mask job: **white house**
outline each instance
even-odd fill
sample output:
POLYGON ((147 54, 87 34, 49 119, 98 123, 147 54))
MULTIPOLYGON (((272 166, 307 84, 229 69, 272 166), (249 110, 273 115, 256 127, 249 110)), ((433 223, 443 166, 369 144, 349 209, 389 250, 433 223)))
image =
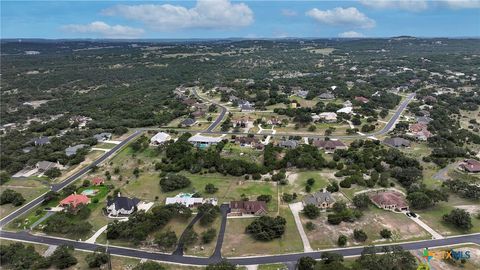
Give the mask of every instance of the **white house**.
POLYGON ((159 132, 151 138, 150 143, 153 145, 160 145, 170 140, 171 138, 172 137, 168 134, 163 132, 159 132))
POLYGON ((127 215, 129 215, 133 213, 137 208, 138 203, 139 204, 140 200, 136 198, 130 199, 132 198, 118 196, 112 199, 107 202, 107 207, 106 209, 110 216, 127 215))
POLYGON ((203 204, 209 203, 213 205, 217 205, 219 201, 215 198, 201 198, 193 197, 194 194, 186 193, 180 193, 173 197, 167 197, 165 203, 166 205, 170 204, 174 204, 178 203, 183 205, 187 207, 195 207, 200 205, 203 204))
POLYGON ((319 114, 320 119, 324 120, 326 122, 336 122, 337 120, 337 114, 333 112, 324 112, 319 114))
POLYGON ((188 139, 188 142, 192 143, 194 146, 198 147, 203 148, 207 147, 211 145, 214 145, 222 141, 222 138, 220 137, 212 137, 204 136, 199 134, 195 134, 197 135, 194 135, 188 139))
POLYGON ((341 113, 352 114, 352 112, 353 108, 351 107, 345 107, 343 108, 342 108, 336 111, 337 113, 341 113))

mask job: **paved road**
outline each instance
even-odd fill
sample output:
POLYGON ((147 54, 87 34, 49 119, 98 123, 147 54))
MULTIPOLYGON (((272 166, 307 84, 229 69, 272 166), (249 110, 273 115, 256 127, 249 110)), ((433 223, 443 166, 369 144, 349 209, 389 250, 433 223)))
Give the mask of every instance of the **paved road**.
POLYGON ((224 117, 227 112, 227 108, 224 106, 220 104, 206 99, 202 97, 197 93, 195 89, 192 90, 192 91, 195 96, 200 99, 213 104, 220 108, 220 113, 219 115, 209 127, 203 132, 208 133, 209 133, 213 131, 220 123, 224 117))
POLYGON ((225 232, 226 230, 227 216, 230 211, 230 206, 227 204, 222 204, 220 207, 221 215, 222 221, 221 219, 221 224, 220 229, 218 234, 216 246, 214 252, 211 256, 212 259, 216 259, 219 260, 222 258, 221 253, 221 251, 223 244, 225 232))
POLYGON ((173 253, 173 255, 183 256, 184 253, 185 243, 186 232, 191 229, 192 229, 195 223, 201 218, 203 214, 199 212, 197 214, 191 221, 187 226, 180 237, 178 243, 176 250, 173 253))
MULTIPOLYGON (((118 150, 126 144, 136 137, 141 134, 140 130, 136 131, 126 139, 119 144, 114 147, 108 152, 104 154, 104 155, 76 173, 70 176, 60 183, 52 185, 51 190, 57 192, 61 190, 75 181, 90 170, 93 167, 98 165, 114 154, 118 150)), ((38 197, 0 220, 0 228, 22 215, 43 202, 43 194, 38 197)))
MULTIPOLYGON (((340 139, 346 139, 367 138, 367 137, 383 135, 387 133, 394 128, 394 127, 401 115, 415 96, 415 93, 410 93, 404 101, 399 105, 394 114, 387 123, 381 130, 371 133, 365 134, 343 135, 333 135, 327 136, 319 134, 306 133, 296 132, 294 131, 286 133, 284 132, 278 132, 274 134, 268 134, 271 136, 284 137, 294 136, 298 136, 312 138, 317 138, 321 139, 326 137, 340 139)), ((212 101, 206 100, 198 95, 194 90, 193 92, 196 96, 201 99, 219 106, 222 110, 218 118, 204 131, 202 133, 208 134, 219 135, 247 135, 251 133, 245 132, 230 132, 212 131, 216 128, 223 118, 227 111, 226 107, 220 104, 216 103, 212 101)), ((140 130, 164 130, 167 128, 155 128, 143 128, 140 130)), ((185 129, 175 129, 181 132, 192 132, 191 130, 185 129)))
MULTIPOLYGON (((109 246, 109 250, 112 255, 125 256, 141 259, 147 259, 173 263, 177 263, 193 265, 206 265, 220 261, 219 257, 212 257, 208 258, 184 256, 138 250, 124 247, 109 246)), ((32 235, 26 232, 21 232, 17 233, 2 231, 0 237, 6 239, 49 245, 63 245, 61 244, 71 245, 78 250, 93 251, 100 247, 106 247, 102 245, 44 236, 32 235)), ((253 265, 258 264, 281 263, 297 261, 300 257, 309 256, 315 259, 320 259, 322 251, 298 253, 279 255, 270 255, 255 257, 231 258, 227 258, 230 262, 240 265, 253 265)), ((410 243, 398 244, 407 250, 415 250, 427 247, 431 248, 458 244, 473 243, 480 244, 480 233, 465 235, 440 239, 419 241, 410 243)), ((356 256, 361 254, 363 247, 353 247, 355 248, 332 249, 327 251, 338 253, 344 256, 356 256)), ((377 247, 388 246, 390 245, 377 246, 377 247)))

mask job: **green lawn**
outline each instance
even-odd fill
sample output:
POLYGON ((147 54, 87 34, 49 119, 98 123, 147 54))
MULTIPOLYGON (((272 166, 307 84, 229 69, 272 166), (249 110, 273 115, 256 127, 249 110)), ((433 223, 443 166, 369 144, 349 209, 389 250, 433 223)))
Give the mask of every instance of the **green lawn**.
MULTIPOLYGON (((23 196, 25 200, 25 204, 37 197, 48 191, 48 188, 38 180, 26 179, 13 179, 1 186, 1 190, 10 189, 19 192, 23 196)), ((5 204, 0 206, 0 216, 4 217, 17 209, 21 207, 20 205, 16 207, 11 204, 5 204)))
POLYGON ((259 265, 257 269, 260 270, 281 270, 288 269, 286 265, 281 263, 277 263, 279 264, 269 264, 259 265))
POLYGON ((117 145, 113 143, 101 143, 99 144, 98 144, 92 147, 96 148, 109 149, 115 148, 114 147, 117 145))

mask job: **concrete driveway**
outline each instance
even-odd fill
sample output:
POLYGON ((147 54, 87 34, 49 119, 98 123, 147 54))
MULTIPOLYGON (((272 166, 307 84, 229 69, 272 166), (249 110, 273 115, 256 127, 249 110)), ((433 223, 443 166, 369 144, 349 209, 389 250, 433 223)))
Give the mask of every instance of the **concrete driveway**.
POLYGON ((303 206, 302 202, 299 202, 295 203, 289 204, 289 206, 291 210, 294 217, 295 223, 301 237, 304 248, 304 252, 309 252, 313 251, 313 250, 310 245, 308 238, 305 232, 302 224, 300 218, 299 213, 303 210, 303 206))

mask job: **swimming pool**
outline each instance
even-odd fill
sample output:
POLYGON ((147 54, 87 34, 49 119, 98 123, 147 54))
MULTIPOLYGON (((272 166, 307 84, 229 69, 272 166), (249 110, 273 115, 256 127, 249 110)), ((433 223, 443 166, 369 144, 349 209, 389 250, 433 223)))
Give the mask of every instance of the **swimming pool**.
POLYGON ((95 195, 98 191, 99 190, 92 189, 88 189, 81 192, 82 195, 91 196, 95 195))

